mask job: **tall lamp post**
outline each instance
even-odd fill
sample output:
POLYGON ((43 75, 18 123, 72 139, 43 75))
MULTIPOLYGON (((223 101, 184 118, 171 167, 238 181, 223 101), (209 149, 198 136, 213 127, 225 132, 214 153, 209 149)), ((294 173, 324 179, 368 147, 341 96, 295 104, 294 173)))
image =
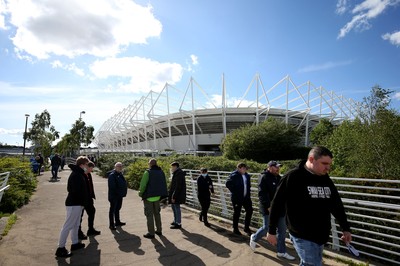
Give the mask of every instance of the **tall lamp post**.
POLYGON ((81 121, 82 117, 81 119, 82 114, 85 114, 85 111, 81 111, 80 114, 80 118, 79 118, 81 121))
POLYGON ((23 158, 25 157, 25 153, 26 141, 27 127, 28 119, 30 115, 29 114, 25 114, 26 119, 25 128, 24 134, 23 139, 24 137, 23 152, 23 158))

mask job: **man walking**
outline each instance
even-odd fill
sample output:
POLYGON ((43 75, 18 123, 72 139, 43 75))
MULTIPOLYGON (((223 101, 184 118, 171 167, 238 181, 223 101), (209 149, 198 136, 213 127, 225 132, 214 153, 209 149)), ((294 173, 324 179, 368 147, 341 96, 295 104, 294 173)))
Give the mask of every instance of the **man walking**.
POLYGON ((251 197, 250 189, 251 185, 250 180, 250 176, 247 172, 248 166, 244 163, 239 163, 236 170, 230 174, 226 182, 226 187, 230 190, 231 194, 231 199, 234 212, 233 217, 233 233, 237 235, 241 235, 238 226, 240 216, 242 207, 246 210, 245 222, 244 231, 249 235, 251 235, 251 231, 249 227, 253 211, 251 197))
MULTIPOLYGON (((275 194, 278 184, 281 179, 279 173, 281 164, 276 161, 271 161, 267 163, 268 168, 260 175, 258 182, 258 187, 259 209, 261 214, 263 218, 263 226, 258 229, 256 233, 251 235, 250 240, 250 248, 255 252, 256 244, 262 237, 266 236, 268 229, 268 223, 270 207, 271 202, 275 194)), ((290 260, 294 260, 295 258, 286 252, 286 247, 285 242, 286 234, 285 211, 283 208, 280 212, 277 228, 278 226, 278 235, 277 252, 277 256, 290 260)))
POLYGON ((51 159, 51 165, 52 181, 57 181, 57 177, 59 168, 61 163, 61 159, 58 154, 55 154, 51 159))
POLYGON ((181 211, 180 204, 185 204, 186 200, 186 188, 185 173, 179 166, 179 162, 172 162, 171 165, 171 169, 173 176, 170 184, 169 193, 169 201, 171 205, 174 215, 174 220, 171 224, 171 229, 181 229, 181 211))
POLYGON ((142 236, 146 238, 153 239, 155 236, 155 234, 162 235, 162 227, 160 211, 161 210, 160 203, 160 199, 168 196, 167 186, 166 182, 166 178, 164 173, 161 168, 157 164, 157 162, 155 158, 149 160, 149 168, 144 173, 140 183, 139 196, 142 197, 144 205, 144 213, 146 217, 147 221, 147 226, 148 232, 142 236), (156 226, 157 230, 155 232, 154 222, 156 226))
POLYGON ((321 146, 317 146, 312 148, 308 155, 308 160, 300 163, 298 167, 288 172, 281 181, 278 187, 273 201, 271 206, 268 235, 267 239, 272 245, 277 245, 276 232, 280 216, 282 209, 286 209, 287 223, 291 240, 300 259, 300 265, 313 265, 317 266, 322 265, 322 253, 324 244, 328 241, 331 228, 331 214, 336 218, 343 232, 341 239, 346 243, 351 242, 351 236, 350 229, 341 199, 337 190, 334 184, 328 175, 332 162, 333 154, 326 148, 321 146))
POLYGON ((109 228, 112 230, 116 230, 116 226, 123 226, 127 224, 125 222, 121 222, 120 217, 120 210, 122 206, 123 199, 127 194, 127 183, 124 177, 122 172, 123 166, 121 162, 117 162, 114 167, 114 170, 109 174, 108 179, 108 199, 110 203, 109 216, 109 228))

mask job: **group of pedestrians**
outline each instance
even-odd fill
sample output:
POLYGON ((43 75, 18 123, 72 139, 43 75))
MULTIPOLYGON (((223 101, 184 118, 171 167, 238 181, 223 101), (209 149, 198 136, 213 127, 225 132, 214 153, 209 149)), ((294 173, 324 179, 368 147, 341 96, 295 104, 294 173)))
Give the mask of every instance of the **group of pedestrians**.
MULTIPOLYGON (((281 164, 276 161, 270 161, 258 180, 258 189, 259 209, 263 219, 263 225, 253 234, 250 228, 250 224, 253 211, 251 196, 251 177, 247 172, 248 168, 245 163, 239 163, 236 170, 231 173, 227 179, 226 186, 230 190, 233 210, 233 233, 240 236, 239 221, 242 208, 245 208, 244 230, 250 237, 249 245, 254 252, 259 240, 266 236, 269 243, 277 246, 277 257, 294 261, 295 257, 287 253, 285 241, 287 228, 291 239, 300 261, 300 265, 322 265, 322 253, 324 244, 328 241, 331 228, 331 214, 336 218, 343 232, 341 239, 347 244, 351 242, 350 227, 338 192, 328 174, 332 161, 333 155, 326 147, 316 146, 311 149, 307 158, 281 178, 280 173, 281 164)), ((174 217, 170 229, 182 229, 181 210, 180 205, 186 203, 186 188, 185 173, 179 166, 178 162, 170 163, 172 178, 168 189, 164 172, 158 165, 156 159, 152 158, 148 163, 148 168, 144 172, 140 182, 139 195, 143 199, 144 211, 147 222, 147 232, 143 237, 153 239, 157 235, 162 235, 161 207, 166 205, 167 199, 172 208, 174 217)), ((96 235, 101 233, 93 228, 95 209, 93 203, 95 197, 92 179, 90 173, 95 165, 85 157, 80 156, 77 160, 75 165, 69 165, 72 171, 68 181, 68 195, 66 200, 67 212, 66 220, 60 234, 60 238, 56 256, 65 257, 72 255, 65 247, 67 235, 71 231, 72 251, 86 246, 78 241, 86 237, 80 229, 83 211, 87 211, 89 228, 87 235, 96 235)), ((113 170, 108 173, 108 199, 110 203, 109 218, 109 229, 116 230, 116 226, 123 226, 127 223, 121 221, 120 215, 123 199, 127 193, 127 183, 122 173, 123 167, 122 163, 117 162, 113 170)), ((199 220, 209 227, 208 212, 211 202, 211 196, 214 192, 214 186, 206 168, 202 168, 197 179, 198 197, 201 208, 199 220)))

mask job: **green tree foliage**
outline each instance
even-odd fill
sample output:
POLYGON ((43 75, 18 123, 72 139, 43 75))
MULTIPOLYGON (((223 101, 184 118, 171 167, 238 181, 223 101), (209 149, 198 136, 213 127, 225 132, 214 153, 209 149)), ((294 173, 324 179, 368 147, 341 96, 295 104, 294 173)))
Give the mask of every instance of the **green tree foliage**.
POLYGON ((280 160, 293 159, 298 156, 298 150, 301 136, 299 132, 290 125, 288 125, 281 121, 271 118, 258 125, 246 125, 238 129, 233 131, 225 137, 221 145, 221 149, 226 157, 226 158, 234 160, 246 159, 264 163, 270 160, 280 160))
POLYGON ((91 144, 91 143, 94 138, 94 127, 89 125, 88 127, 85 122, 81 119, 75 121, 71 128, 69 133, 64 135, 61 140, 56 146, 56 151, 62 154, 67 154, 71 155, 80 149, 81 144, 87 145, 91 144))
POLYGON ((393 91, 381 88, 379 85, 375 85, 375 86, 371 88, 370 96, 364 97, 362 102, 359 116, 364 123, 373 123, 376 119, 378 112, 386 110, 389 106, 391 101, 390 96, 393 92, 393 91))
POLYGON ((334 129, 334 125, 327 119, 325 118, 321 120, 320 120, 316 127, 311 131, 310 136, 310 140, 313 145, 326 145, 328 139, 332 134, 334 129))
POLYGON ((35 153, 42 153, 43 157, 48 157, 51 153, 51 148, 52 142, 59 138, 59 132, 55 130, 54 126, 51 125, 51 118, 50 114, 46 109, 40 114, 36 114, 35 119, 31 122, 32 127, 30 131, 26 133, 26 139, 33 143, 35 153))
POLYGON ((17 208, 21 207, 29 202, 30 197, 33 193, 36 188, 37 184, 37 180, 32 173, 30 164, 27 162, 21 162, 19 158, 13 157, 2 157, 0 160, 0 173, 6 172, 10 172, 8 183, 10 186, 8 190, 6 190, 0 203, 0 212, 6 213, 10 213, 14 212, 17 208))

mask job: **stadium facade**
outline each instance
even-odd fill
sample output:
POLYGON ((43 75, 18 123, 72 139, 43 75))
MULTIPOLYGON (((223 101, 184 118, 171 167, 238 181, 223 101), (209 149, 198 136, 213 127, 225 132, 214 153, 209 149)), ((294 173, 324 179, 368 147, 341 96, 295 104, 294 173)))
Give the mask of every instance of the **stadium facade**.
POLYGON ((309 133, 321 119, 325 118, 330 120, 333 124, 338 124, 345 120, 352 120, 357 116, 359 104, 353 100, 336 94, 332 91, 327 91, 322 86, 316 87, 309 81, 297 86, 288 75, 267 90, 264 86, 258 73, 256 74, 240 99, 229 99, 225 86, 225 80, 222 76, 222 94, 209 96, 206 92, 192 77, 189 81, 186 90, 180 90, 167 83, 159 93, 151 91, 107 120, 96 133, 94 142, 101 153, 106 152, 160 153, 174 151, 182 153, 211 152, 218 151, 223 138, 230 132, 245 124, 258 124, 270 117, 276 118, 294 126, 303 133, 305 146, 309 144, 309 133))

